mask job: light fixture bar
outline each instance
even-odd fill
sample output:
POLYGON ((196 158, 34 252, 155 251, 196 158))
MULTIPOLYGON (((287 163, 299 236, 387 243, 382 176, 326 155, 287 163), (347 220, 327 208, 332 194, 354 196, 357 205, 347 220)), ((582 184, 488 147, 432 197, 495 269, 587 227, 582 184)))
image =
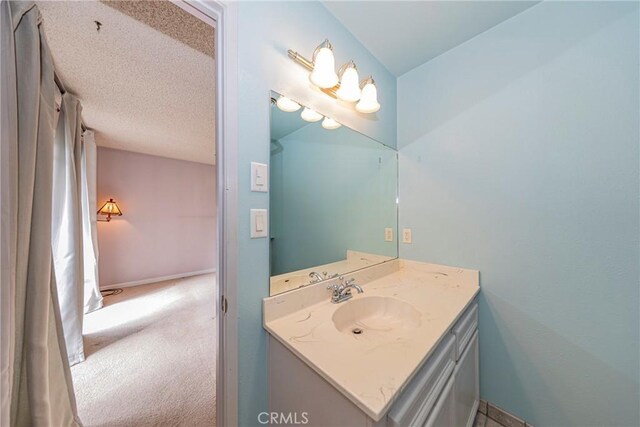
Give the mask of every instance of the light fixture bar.
POLYGON ((288 51, 288 56, 298 63, 306 68, 308 69, 306 70, 312 71, 313 69, 313 63, 305 58, 297 52, 294 51, 290 49, 288 51))
MULTIPOLYGON (((313 63, 298 53, 290 49, 288 51, 288 56, 292 59, 297 63, 305 68, 309 71, 313 71, 313 63)), ((340 86, 339 82, 337 85, 331 88, 326 89, 322 88, 317 88, 326 94, 335 99, 338 98, 336 93, 340 86)))

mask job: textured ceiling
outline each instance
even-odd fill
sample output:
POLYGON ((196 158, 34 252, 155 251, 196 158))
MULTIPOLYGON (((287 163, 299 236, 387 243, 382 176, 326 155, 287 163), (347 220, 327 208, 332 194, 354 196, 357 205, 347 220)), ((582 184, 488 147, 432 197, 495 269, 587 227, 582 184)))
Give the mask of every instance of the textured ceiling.
POLYGON ((44 28, 54 59, 56 70, 69 91, 77 95, 82 100, 84 121, 88 127, 95 130, 97 145, 172 158, 211 164, 215 164, 215 65, 213 55, 213 30, 188 15, 181 9, 168 2, 125 2, 140 4, 115 6, 96 1, 76 2, 38 2, 44 21, 44 28), (97 32, 95 20, 102 24, 97 32))
POLYGON ((212 27, 168 1, 110 1, 100 0, 105 4, 128 15, 201 52, 214 58, 214 36, 212 27))
POLYGON ((538 3, 537 1, 479 1, 323 1, 326 8, 353 33, 386 68, 395 75, 399 76, 468 40, 507 19, 538 3))

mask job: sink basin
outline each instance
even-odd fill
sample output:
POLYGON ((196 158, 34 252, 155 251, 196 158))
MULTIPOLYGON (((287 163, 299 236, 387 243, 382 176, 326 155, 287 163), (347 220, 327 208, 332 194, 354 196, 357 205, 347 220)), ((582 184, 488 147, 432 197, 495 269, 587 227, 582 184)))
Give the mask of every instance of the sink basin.
POLYGON ((359 337, 378 338, 393 337, 403 335, 419 327, 421 323, 421 313, 409 303, 390 297, 372 296, 354 299, 341 304, 332 316, 332 320, 337 330, 343 333, 359 337))

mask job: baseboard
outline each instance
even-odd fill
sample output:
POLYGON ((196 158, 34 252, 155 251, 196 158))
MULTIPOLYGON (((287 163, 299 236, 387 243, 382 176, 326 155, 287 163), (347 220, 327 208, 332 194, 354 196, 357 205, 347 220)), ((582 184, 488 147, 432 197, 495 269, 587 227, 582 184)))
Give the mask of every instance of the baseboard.
POLYGON ((216 273, 216 268, 210 269, 183 273, 172 275, 151 278, 134 281, 120 283, 107 285, 99 287, 102 290, 108 290, 118 288, 125 288, 142 285, 164 281, 168 280, 172 280, 194 276, 206 274, 216 273))
POLYGON ((498 407, 492 403, 482 400, 479 406, 479 412, 499 426, 524 427, 533 427, 531 424, 510 413, 505 410, 498 407))

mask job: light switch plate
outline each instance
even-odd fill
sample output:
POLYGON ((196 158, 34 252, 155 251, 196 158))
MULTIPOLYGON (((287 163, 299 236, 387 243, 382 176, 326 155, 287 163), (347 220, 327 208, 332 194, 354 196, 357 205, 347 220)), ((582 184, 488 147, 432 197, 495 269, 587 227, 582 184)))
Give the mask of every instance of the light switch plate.
POLYGON ((263 238, 268 236, 268 214, 267 209, 250 209, 250 238, 263 238))
POLYGON ((412 230, 409 228, 404 228, 403 231, 403 243, 407 243, 408 244, 412 243, 412 230))
POLYGON ((268 166, 265 164, 255 162, 251 162, 251 192, 268 192, 268 166))
POLYGON ((385 228, 385 241, 389 242, 393 241, 393 229, 391 228, 385 228))

